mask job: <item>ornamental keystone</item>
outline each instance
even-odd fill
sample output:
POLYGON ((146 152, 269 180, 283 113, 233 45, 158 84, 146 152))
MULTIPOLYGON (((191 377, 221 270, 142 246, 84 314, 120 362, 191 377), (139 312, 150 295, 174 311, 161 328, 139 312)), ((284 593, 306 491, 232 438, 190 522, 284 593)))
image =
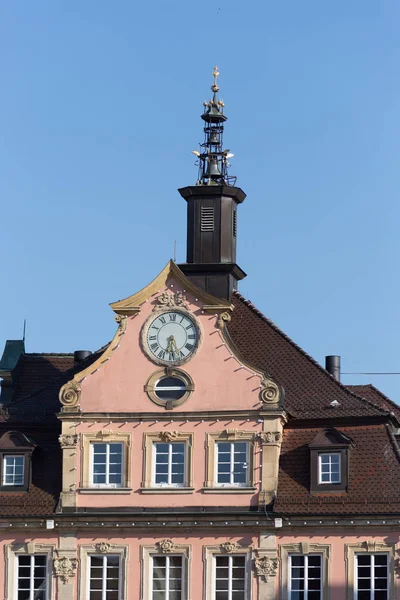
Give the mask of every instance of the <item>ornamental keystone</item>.
POLYGON ((180 291, 173 292, 169 291, 165 291, 157 297, 157 304, 154 310, 161 308, 183 308, 187 310, 189 309, 189 305, 184 294, 180 291))
POLYGON ((156 543, 156 545, 159 551, 165 554, 171 553, 175 551, 176 549, 176 544, 170 539, 164 539, 156 543))
POLYGON ((95 543, 95 548, 98 552, 103 553, 107 553, 111 551, 114 547, 113 545, 107 542, 100 542, 96 544, 95 543))
POLYGON ((221 552, 224 552, 229 554, 239 550, 240 548, 239 544, 236 542, 228 542, 221 543, 219 546, 221 552))

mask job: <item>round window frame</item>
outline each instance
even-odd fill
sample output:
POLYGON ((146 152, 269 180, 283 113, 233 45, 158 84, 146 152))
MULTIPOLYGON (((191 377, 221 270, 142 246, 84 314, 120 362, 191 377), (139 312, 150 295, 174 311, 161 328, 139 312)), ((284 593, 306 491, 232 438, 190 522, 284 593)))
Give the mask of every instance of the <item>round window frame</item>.
POLYGON ((157 310, 151 313, 143 325, 141 333, 141 346, 145 354, 152 362, 161 366, 170 367, 177 367, 182 365, 193 359, 193 358, 197 353, 201 345, 203 336, 202 333, 202 329, 196 316, 187 310, 180 307, 171 306, 167 308, 162 308, 161 310, 157 310), (148 331, 153 321, 159 317, 159 316, 171 312, 179 313, 190 319, 193 323, 197 334, 197 340, 195 348, 187 357, 176 361, 166 361, 155 356, 148 347, 147 338, 148 331))
POLYGON ((195 388, 193 380, 185 371, 177 368, 170 367, 157 370, 150 376, 145 385, 144 389, 147 395, 152 402, 167 409, 179 406, 188 400, 192 394, 195 388), (175 377, 182 380, 186 386, 186 390, 181 398, 174 400, 164 400, 158 397, 155 389, 158 382, 165 377, 175 377))

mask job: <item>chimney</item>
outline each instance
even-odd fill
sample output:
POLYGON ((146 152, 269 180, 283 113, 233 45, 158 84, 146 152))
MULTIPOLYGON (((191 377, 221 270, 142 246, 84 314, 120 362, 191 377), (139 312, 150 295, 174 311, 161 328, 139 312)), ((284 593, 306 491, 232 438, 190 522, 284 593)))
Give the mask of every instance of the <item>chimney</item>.
POLYGON ((92 352, 87 350, 78 350, 74 351, 74 362, 77 363, 78 363, 86 359, 86 358, 92 354, 92 352))
POLYGON ((339 355, 329 355, 325 357, 325 369, 338 381, 340 381, 341 365, 340 366, 341 358, 339 355))

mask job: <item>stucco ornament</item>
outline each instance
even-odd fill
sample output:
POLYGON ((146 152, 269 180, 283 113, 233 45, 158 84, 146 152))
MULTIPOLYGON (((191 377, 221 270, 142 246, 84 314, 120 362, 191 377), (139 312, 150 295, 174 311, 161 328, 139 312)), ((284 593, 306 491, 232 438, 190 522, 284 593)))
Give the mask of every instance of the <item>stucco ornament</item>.
POLYGON ((72 380, 73 381, 68 382, 61 387, 59 394, 59 399, 62 405, 70 407, 78 404, 80 396, 81 389, 79 385, 76 381, 72 380))
POLYGON ((222 552, 229 553, 227 554, 232 553, 240 549, 239 543, 235 542, 224 542, 219 545, 220 551, 222 552))
POLYGON ((97 551, 101 553, 107 553, 111 551, 114 547, 113 545, 107 542, 100 542, 95 545, 96 552, 97 551))
POLYGON ((156 543, 156 545, 159 551, 165 554, 171 553, 175 551, 176 549, 176 544, 170 539, 164 539, 156 543))
POLYGON ((161 308, 180 308, 189 309, 189 305, 183 292, 179 291, 174 292, 166 290, 157 297, 157 303, 154 310, 161 308))
POLYGON ((60 577, 61 581, 65 584, 67 584, 70 578, 74 576, 76 572, 77 566, 77 559, 71 558, 65 556, 54 559, 54 572, 56 577, 60 577))
POLYGON ((60 435, 58 439, 61 447, 63 449, 69 448, 73 448, 77 446, 79 436, 77 435, 70 434, 66 434, 64 435, 60 435))
POLYGON ((229 323, 231 319, 231 314, 230 316, 229 312, 223 312, 219 314, 217 321, 217 326, 221 329, 222 329, 229 323))
POLYGON ((262 403, 267 404, 278 403, 280 399, 280 390, 277 384, 270 379, 264 378, 261 383, 262 388, 260 394, 262 403))
POLYGON ((259 434, 259 438, 263 445, 264 444, 273 444, 281 441, 281 433, 279 432, 260 432, 259 434))
POLYGON ((278 558, 271 558, 267 556, 262 557, 256 558, 254 563, 256 572, 258 577, 263 578, 268 583, 269 577, 276 577, 278 566, 278 558))
POLYGON ((166 431, 164 432, 160 432, 159 435, 160 440, 162 440, 164 442, 171 442, 176 440, 179 436, 179 432, 173 431, 166 431))
POLYGON ((127 325, 127 315, 119 315, 119 314, 115 316, 115 320, 117 323, 119 327, 120 332, 125 332, 127 325))

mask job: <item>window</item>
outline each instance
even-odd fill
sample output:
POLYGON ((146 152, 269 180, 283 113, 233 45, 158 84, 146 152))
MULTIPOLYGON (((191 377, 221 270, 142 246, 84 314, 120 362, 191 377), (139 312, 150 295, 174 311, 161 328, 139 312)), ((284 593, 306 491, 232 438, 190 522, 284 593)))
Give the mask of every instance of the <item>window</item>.
POLYGON ((3 459, 3 470, 2 485, 19 486, 24 486, 24 465, 25 457, 22 455, 18 456, 12 455, 5 455, 3 459))
POLYGON ((192 456, 193 434, 179 431, 163 431, 144 434, 144 451, 142 493, 189 493, 193 492, 192 467, 192 456))
POLYGON ((182 600, 183 571, 183 557, 174 555, 165 555, 161 556, 152 556, 152 600, 182 600))
POLYGON ((89 600, 119 600, 120 584, 120 557, 117 555, 104 555, 102 556, 90 556, 89 600))
POLYGON ((17 556, 17 600, 46 600, 47 596, 46 592, 47 590, 47 555, 32 555, 26 554, 17 556))
POLYGON ((322 556, 310 554, 308 555, 291 555, 289 558, 290 562, 289 595, 290 600, 322 600, 322 556))
POLYGON ((329 428, 321 430, 309 445, 310 451, 310 488, 311 492, 343 492, 347 490, 348 480, 348 472, 351 449, 354 444, 352 440, 340 431, 334 428, 329 428))
POLYGON ((215 558, 215 578, 214 582, 215 596, 215 600, 244 600, 246 589, 246 557, 242 555, 217 555, 215 558))
POLYGON ((81 437, 81 479, 78 493, 105 494, 111 493, 125 494, 130 492, 131 458, 131 434, 115 432, 107 430, 101 430, 91 433, 83 433, 81 437))
POLYGON ((257 434, 253 432, 234 429, 228 429, 218 432, 206 434, 206 450, 207 454, 206 467, 206 478, 203 489, 203 493, 256 493, 255 480, 254 465, 257 434))
POLYGON ((218 442, 216 445, 217 449, 216 476, 216 483, 222 486, 226 485, 235 486, 248 486, 248 446, 247 442, 218 442))
POLYGON ((92 461, 92 486, 122 487, 123 443, 91 443, 92 461))
POLYGON ((190 397, 194 390, 194 383, 192 379, 186 372, 181 369, 169 367, 155 371, 149 378, 144 388, 150 400, 156 404, 168 410, 181 405, 190 397))
POLYGON ((31 456, 36 447, 35 443, 20 432, 11 431, 3 434, 0 439, 0 489, 2 492, 23 491, 28 491, 31 478, 31 456))
POLYGON ((157 382, 154 387, 154 391, 157 397, 161 400, 165 401, 174 400, 178 400, 182 398, 186 392, 186 383, 182 379, 175 377, 163 377, 157 382))
POLYGON ((355 558, 356 562, 356 575, 355 600, 388 600, 389 594, 388 554, 365 554, 356 554, 355 558))
POLYGON ((341 459, 340 453, 320 453, 318 456, 318 480, 319 484, 336 484, 340 483, 341 479, 340 467, 341 459))
POLYGON ((145 545, 141 546, 141 570, 142 590, 141 597, 145 600, 187 600, 189 596, 190 582, 190 574, 191 546, 186 544, 176 544, 173 539, 161 539, 152 546, 145 545))
POLYGON ((185 442, 179 442, 165 443, 159 442, 154 444, 154 451, 155 455, 154 466, 154 485, 177 486, 185 486, 185 442))

